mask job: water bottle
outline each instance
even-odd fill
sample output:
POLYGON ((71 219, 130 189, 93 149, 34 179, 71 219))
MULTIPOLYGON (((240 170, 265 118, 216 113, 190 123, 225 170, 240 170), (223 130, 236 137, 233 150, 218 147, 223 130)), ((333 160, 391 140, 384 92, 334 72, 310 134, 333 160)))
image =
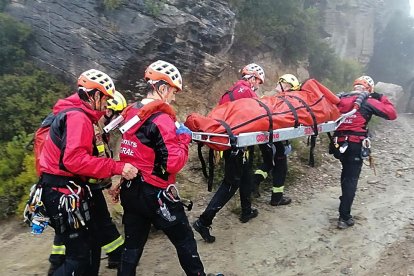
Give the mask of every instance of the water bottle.
POLYGON ((48 225, 48 221, 39 221, 35 216, 32 221, 32 229, 31 233, 35 235, 39 235, 43 233, 44 229, 46 229, 47 225, 48 225))

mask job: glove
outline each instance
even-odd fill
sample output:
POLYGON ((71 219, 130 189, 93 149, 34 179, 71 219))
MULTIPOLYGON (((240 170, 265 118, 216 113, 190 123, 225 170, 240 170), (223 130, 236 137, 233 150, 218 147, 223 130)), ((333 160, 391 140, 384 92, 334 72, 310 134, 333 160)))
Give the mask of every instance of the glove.
POLYGON ((380 100, 382 97, 384 95, 376 92, 374 92, 370 94, 370 97, 374 99, 380 100))
POLYGON ((178 129, 177 127, 176 134, 178 135, 182 134, 186 134, 191 136, 192 134, 192 133, 189 128, 188 128, 183 124, 181 123, 179 127, 178 129))

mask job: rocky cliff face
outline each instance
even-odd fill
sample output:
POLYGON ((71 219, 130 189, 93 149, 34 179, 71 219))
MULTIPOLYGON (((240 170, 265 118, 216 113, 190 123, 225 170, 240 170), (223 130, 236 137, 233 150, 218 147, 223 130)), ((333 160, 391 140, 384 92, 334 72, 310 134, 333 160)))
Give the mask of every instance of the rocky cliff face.
POLYGON ((324 0, 320 1, 314 1, 317 6, 322 7, 324 16, 324 23, 326 34, 326 39, 341 58, 355 59, 364 64, 367 64, 372 56, 376 39, 376 35, 380 36, 390 17, 398 10, 406 12, 408 16, 410 8, 408 0, 324 0))
POLYGON ((223 67, 225 61, 222 57, 231 46, 234 32, 235 15, 229 8, 226 2, 214 0, 198 1, 184 0, 144 1, 120 1, 120 6, 110 11, 100 0, 73 1, 69 0, 15 0, 6 8, 6 12, 19 20, 30 25, 34 32, 32 55, 40 66, 66 76, 72 80, 85 70, 92 68, 101 69, 115 78, 121 87, 132 89, 142 77, 146 66, 159 58, 176 64, 182 73, 196 79, 195 87, 205 86, 223 67))
MULTIPOLYGON (((189 92, 187 101, 193 102, 198 98, 207 105, 217 101, 217 97, 237 78, 237 70, 246 63, 255 62, 264 66, 268 80, 272 80, 288 69, 273 59, 272 55, 265 53, 250 60, 234 60, 231 64, 227 54, 232 45, 236 20, 234 12, 228 7, 228 1, 213 0, 197 1, 193 0, 127 1, 119 1, 120 5, 112 9, 105 7, 102 0, 86 0, 81 2, 68 0, 12 0, 5 11, 17 19, 30 25, 34 31, 32 56, 41 67, 68 77, 72 81, 81 72, 90 68, 102 69, 113 77, 121 90, 129 89, 136 92, 146 66, 155 60, 162 59, 175 63, 183 74, 185 88, 194 88, 199 97, 194 97, 196 92, 189 92), (222 75, 228 80, 218 80, 222 75)), ((327 40, 341 57, 355 59, 366 64, 372 56, 376 35, 380 35, 390 16, 398 9, 409 13, 409 0, 306 0, 306 4, 322 10, 324 25, 324 33, 327 40)), ((302 80, 307 77, 306 67, 295 70, 302 80)), ((290 67, 289 72, 296 73, 290 67)), ((272 84, 268 81, 265 86, 272 84)))

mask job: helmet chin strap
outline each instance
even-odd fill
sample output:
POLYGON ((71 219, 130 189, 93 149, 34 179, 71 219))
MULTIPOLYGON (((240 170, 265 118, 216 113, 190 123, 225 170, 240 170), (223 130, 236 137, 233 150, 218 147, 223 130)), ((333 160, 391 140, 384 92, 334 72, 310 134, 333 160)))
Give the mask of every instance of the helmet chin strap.
POLYGON ((285 91, 283 87, 282 82, 279 82, 279 86, 280 86, 282 92, 286 92, 285 91))

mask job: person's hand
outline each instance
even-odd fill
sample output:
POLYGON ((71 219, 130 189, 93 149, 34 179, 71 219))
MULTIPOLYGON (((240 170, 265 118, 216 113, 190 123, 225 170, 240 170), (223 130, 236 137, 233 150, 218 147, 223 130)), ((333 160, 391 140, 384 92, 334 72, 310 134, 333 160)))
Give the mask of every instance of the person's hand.
POLYGON ((176 133, 178 135, 183 134, 187 134, 191 136, 192 134, 191 130, 183 124, 181 123, 179 127, 177 128, 176 133))
POLYGON ((112 203, 118 203, 120 199, 119 194, 120 196, 120 192, 121 182, 117 183, 119 184, 112 184, 110 188, 108 190, 108 194, 110 195, 112 203))
POLYGON ((124 166, 122 173, 122 177, 128 180, 130 180, 136 177, 138 173, 138 169, 131 164, 130 163, 126 163, 124 166))
POLYGON ((374 92, 370 94, 370 97, 375 99, 380 100, 382 97, 384 95, 376 92, 374 92))

